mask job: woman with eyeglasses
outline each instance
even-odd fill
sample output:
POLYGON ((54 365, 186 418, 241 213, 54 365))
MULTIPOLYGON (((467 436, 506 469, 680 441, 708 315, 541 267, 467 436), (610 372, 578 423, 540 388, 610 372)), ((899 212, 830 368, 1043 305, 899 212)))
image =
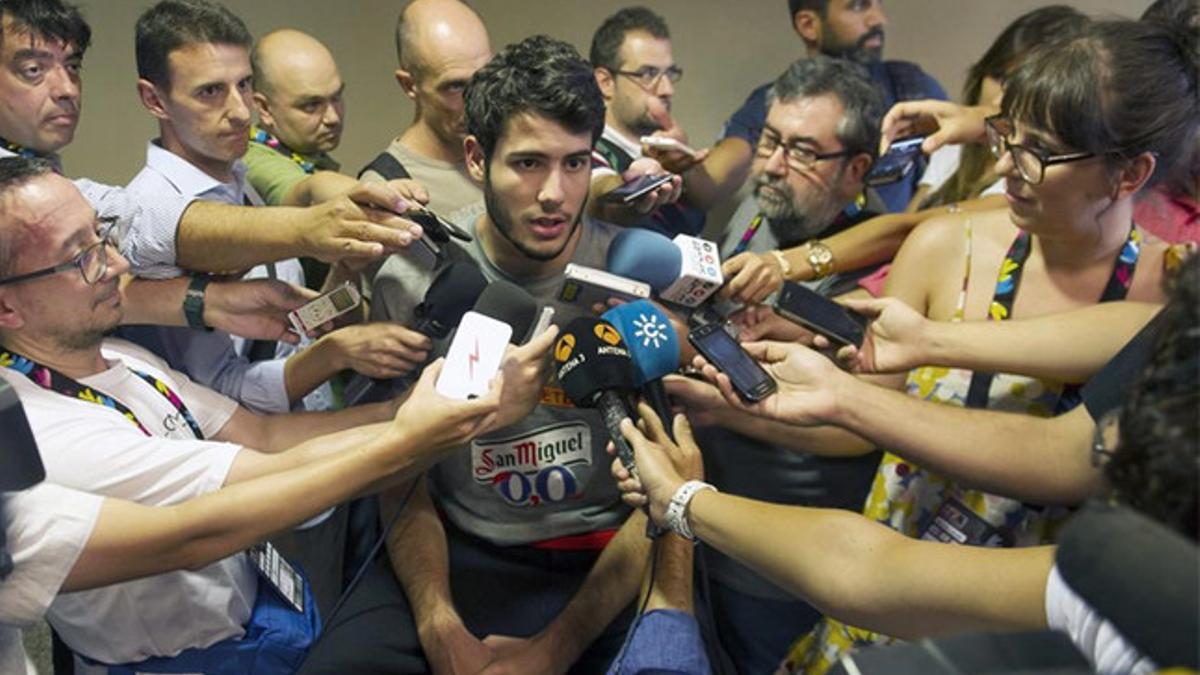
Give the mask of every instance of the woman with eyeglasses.
MULTIPOLYGON (((1000 114, 986 122, 988 146, 997 158, 995 172, 1004 179, 1008 209, 951 215, 926 222, 909 236, 896 257, 885 292, 939 321, 985 320, 1000 321, 1058 313, 1098 303, 1126 300, 1161 303, 1163 271, 1174 258, 1165 244, 1143 234, 1132 219, 1135 195, 1161 179, 1196 142, 1199 104, 1195 35, 1175 34, 1163 27, 1126 20, 1093 23, 1077 37, 1031 54, 1007 81, 1000 114)), ((911 537, 961 544, 989 546, 1027 546, 1052 542, 1067 510, 1030 504, 973 489, 885 452, 863 514, 911 537)), ((1077 402, 1076 388, 1052 381, 1002 373, 995 374, 924 366, 885 383, 903 387, 913 396, 947 404, 1044 416, 1067 410, 1077 402)), ((887 637, 825 619, 808 639, 799 670, 821 673, 852 645, 888 641, 887 637)), ((791 427, 786 433, 792 444, 818 454, 858 454, 870 450, 868 443, 841 430, 791 427)), ((962 453, 972 452, 972 438, 961 438, 962 453)))

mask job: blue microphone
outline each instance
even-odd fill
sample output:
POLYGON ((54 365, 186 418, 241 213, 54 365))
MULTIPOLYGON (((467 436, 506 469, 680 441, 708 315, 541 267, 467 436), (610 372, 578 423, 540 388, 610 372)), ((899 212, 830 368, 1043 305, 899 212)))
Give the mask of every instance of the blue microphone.
POLYGON ((646 300, 638 300, 609 309, 602 317, 616 328, 624 340, 634 366, 635 381, 651 406, 659 416, 667 433, 673 438, 670 406, 661 378, 677 371, 679 367, 681 345, 677 334, 665 313, 656 305, 646 300))
POLYGON ((679 277, 682 270, 682 254, 670 238, 653 231, 636 228, 625 228, 611 242, 607 253, 606 264, 607 271, 628 278, 646 283, 657 293, 669 288, 679 277))

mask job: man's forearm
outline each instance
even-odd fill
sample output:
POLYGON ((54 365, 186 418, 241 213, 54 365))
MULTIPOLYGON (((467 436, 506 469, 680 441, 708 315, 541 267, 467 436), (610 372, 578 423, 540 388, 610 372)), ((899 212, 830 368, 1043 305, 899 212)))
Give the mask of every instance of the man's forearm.
POLYGON ((564 609, 541 633, 561 654, 561 663, 572 664, 587 647, 635 597, 648 562, 651 541, 645 536, 646 519, 642 511, 634 511, 596 561, 583 583, 564 609))
POLYGON ((830 422, 862 435, 873 443, 923 467, 954 480, 985 491, 1040 504, 1076 504, 1104 490, 1103 474, 1091 464, 1089 454, 1092 423, 1083 406, 1057 418, 1040 418, 1022 414, 970 409, 924 401, 903 393, 871 385, 848 375, 836 379, 837 405, 830 422))
POLYGON ((335 348, 329 341, 317 340, 303 349, 289 356, 284 364, 284 382, 289 401, 294 403, 336 375, 344 368, 334 357, 335 348))
POLYGON ((738 191, 749 175, 753 149, 746 140, 735 137, 728 137, 718 142, 704 161, 683 173, 684 186, 683 199, 688 205, 705 212, 738 191))
POLYGON ((389 521, 400 507, 404 509, 387 540, 388 550, 393 569, 408 597, 419 632, 423 633, 422 641, 435 629, 433 625, 439 618, 460 621, 453 607, 449 577, 449 558, 445 531, 427 489, 426 477, 420 476, 407 505, 399 503, 407 489, 401 488, 390 490, 381 495, 381 513, 384 521, 389 521))
POLYGON ((829 616, 857 626, 908 639, 974 630, 1037 629, 1045 626, 1044 588, 1053 557, 1053 548, 993 549, 916 541, 850 511, 776 505, 703 490, 694 496, 687 511, 690 525, 699 538, 805 600, 829 616))
POLYGON ((122 306, 123 310, 122 325, 146 325, 183 326, 187 325, 183 310, 183 302, 192 277, 180 277, 164 280, 141 279, 127 275, 121 278, 123 298, 122 306))
POLYGON ((401 398, 332 411, 306 411, 264 416, 262 422, 266 442, 258 447, 268 452, 278 452, 304 444, 315 437, 354 429, 358 427, 388 422, 395 416, 401 398))
POLYGON ((249 269, 257 265, 306 254, 297 226, 306 216, 303 209, 291 207, 267 207, 251 208, 197 200, 188 207, 180 221, 176 237, 177 263, 180 268, 205 272, 224 273, 249 269))
POLYGON ((283 205, 304 207, 331 199, 347 192, 355 186, 356 180, 348 176, 332 171, 318 171, 304 178, 291 188, 283 201, 283 205))
POLYGON ((653 551, 656 559, 654 566, 648 570, 643 586, 643 595, 646 591, 646 586, 651 586, 646 608, 647 612, 657 609, 673 609, 693 614, 693 583, 694 543, 669 532, 664 532, 655 543, 653 551))
POLYGON ((983 371, 1016 373, 1035 377, 1075 383, 1085 381, 1112 359, 1162 308, 1157 304, 1122 301, 1103 303, 1051 316, 1003 321, 931 322, 927 340, 928 362, 932 364, 983 371))
POLYGON ((855 457, 867 454, 874 449, 874 445, 851 431, 831 425, 817 426, 798 426, 749 414, 732 409, 717 413, 717 421, 720 426, 752 438, 793 450, 828 457, 855 457))
POLYGON ((153 508, 118 500, 106 500, 86 548, 72 569, 62 591, 81 590, 178 569, 193 569, 234 553, 354 496, 378 479, 403 470, 406 439, 394 434, 376 436, 372 441, 319 461, 222 489, 173 506, 153 508))

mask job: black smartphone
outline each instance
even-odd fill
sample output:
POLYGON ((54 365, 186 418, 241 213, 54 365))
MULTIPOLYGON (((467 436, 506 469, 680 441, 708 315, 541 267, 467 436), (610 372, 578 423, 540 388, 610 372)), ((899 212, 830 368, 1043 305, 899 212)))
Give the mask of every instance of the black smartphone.
POLYGON ((921 145, 926 137, 921 135, 894 140, 890 145, 885 155, 879 158, 863 181, 869 186, 877 186, 893 183, 902 179, 912 171, 921 153, 921 145))
POLYGON ((861 348, 869 318, 815 292, 800 284, 793 282, 785 282, 776 301, 775 310, 779 315, 829 339, 839 345, 852 345, 861 348))
POLYGON ((458 226, 423 207, 410 209, 401 216, 408 219, 421 226, 427 236, 435 242, 441 244, 449 243, 450 236, 468 243, 472 241, 471 235, 458 226))
POLYGON ((662 185, 671 181, 673 174, 645 175, 632 179, 604 195, 605 200, 627 203, 635 200, 662 185))
POLYGON ((760 401, 775 392, 777 387, 776 383, 760 364, 751 357, 732 336, 727 333, 720 323, 710 323, 694 329, 687 334, 689 341, 705 359, 730 378, 733 388, 744 401, 751 402, 760 401))

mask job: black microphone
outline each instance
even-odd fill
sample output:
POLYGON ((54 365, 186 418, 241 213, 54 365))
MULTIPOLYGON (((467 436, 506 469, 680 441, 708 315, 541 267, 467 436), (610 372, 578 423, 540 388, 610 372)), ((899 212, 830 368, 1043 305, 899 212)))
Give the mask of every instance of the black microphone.
POLYGON ((508 324, 514 329, 510 340, 512 344, 523 344, 535 323, 539 313, 538 303, 526 290, 511 282, 501 279, 490 282, 479 295, 471 310, 508 324))
MULTIPOLYGON (((556 375, 560 385, 569 399, 581 408, 593 408, 599 411, 622 464, 631 475, 638 476, 632 447, 620 431, 620 422, 626 418, 637 419, 631 411, 630 397, 637 387, 634 365, 629 352, 620 334, 613 325, 604 320, 589 316, 581 316, 568 323, 554 348, 554 358, 557 365, 556 375)), ((647 523, 647 537, 656 537, 663 531, 648 518, 647 523)))
POLYGON ((619 430, 620 420, 632 416, 628 398, 637 388, 632 359, 625 344, 616 328, 606 321, 591 316, 581 316, 570 322, 564 329, 555 346, 554 357, 557 367, 557 378, 567 397, 580 408, 594 408, 600 411, 623 465, 632 473, 636 471, 632 449, 619 430))
MULTIPOLYGON (((422 301, 414 309, 414 319, 411 329, 432 339, 445 338, 477 300, 488 286, 488 282, 475 263, 469 260, 457 260, 440 271, 433 280, 422 301)), ((403 391, 415 383, 423 369, 423 365, 405 375, 391 380, 372 379, 357 373, 347 385, 344 391, 344 399, 347 406, 370 401, 381 400, 396 391, 403 391)))

